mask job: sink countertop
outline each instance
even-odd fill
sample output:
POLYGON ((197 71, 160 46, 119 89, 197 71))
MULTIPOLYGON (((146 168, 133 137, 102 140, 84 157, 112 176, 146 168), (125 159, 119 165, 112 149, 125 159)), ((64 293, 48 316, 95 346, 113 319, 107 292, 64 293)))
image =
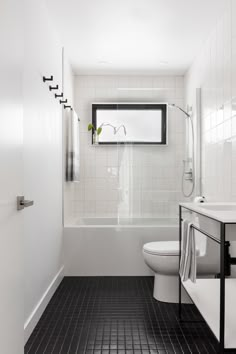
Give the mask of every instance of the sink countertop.
POLYGON ((220 222, 227 223, 236 223, 236 203, 234 202, 227 202, 205 203, 199 203, 189 202, 187 203, 179 203, 179 205, 192 211, 213 219, 220 222), (222 206, 222 210, 218 209, 222 206), (224 206, 225 206, 227 210, 224 210, 224 206), (213 207, 217 207, 216 211, 213 207), (230 210, 230 207, 232 207, 232 210, 230 210), (209 208, 212 207, 212 209, 209 208))

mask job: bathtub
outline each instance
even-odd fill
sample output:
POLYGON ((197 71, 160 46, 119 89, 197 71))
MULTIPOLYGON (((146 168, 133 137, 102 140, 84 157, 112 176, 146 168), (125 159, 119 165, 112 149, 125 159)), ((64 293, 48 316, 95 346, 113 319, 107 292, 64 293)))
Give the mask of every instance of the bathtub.
POLYGON ((70 276, 143 276, 152 274, 148 267, 145 265, 142 254, 142 250, 143 244, 153 241, 178 240, 178 220, 171 218, 102 218, 88 217, 86 218, 80 218, 70 221, 64 228, 64 253, 65 275, 70 276))

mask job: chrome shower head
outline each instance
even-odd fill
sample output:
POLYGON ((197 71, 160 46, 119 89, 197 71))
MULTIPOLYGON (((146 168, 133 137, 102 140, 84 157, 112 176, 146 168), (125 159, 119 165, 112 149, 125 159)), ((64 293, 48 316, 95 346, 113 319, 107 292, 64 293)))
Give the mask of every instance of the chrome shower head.
POLYGON ((189 118, 191 118, 191 114, 190 114, 177 105, 175 104, 168 104, 168 107, 175 108, 179 109, 181 111, 189 118))

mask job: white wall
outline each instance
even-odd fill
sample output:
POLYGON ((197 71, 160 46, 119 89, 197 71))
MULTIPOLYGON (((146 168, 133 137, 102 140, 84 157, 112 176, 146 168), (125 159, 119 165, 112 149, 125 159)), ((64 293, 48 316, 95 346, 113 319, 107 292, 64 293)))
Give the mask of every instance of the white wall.
POLYGON ((24 95, 24 194, 27 199, 33 199, 35 203, 33 207, 24 210, 24 242, 25 252, 24 256, 25 262, 24 274, 25 282, 25 339, 28 338, 38 319, 60 281, 62 276, 62 154, 62 109, 58 101, 54 98, 54 93, 49 91, 48 84, 43 83, 42 76, 54 76, 53 84, 59 84, 61 91, 62 83, 62 47, 53 29, 43 1, 25 0, 25 59, 23 91, 24 95))
POLYGON ((92 121, 91 110, 91 102, 170 102, 183 106, 183 77, 108 76, 76 76, 75 81, 75 106, 80 118, 81 179, 79 183, 73 183, 73 193, 65 193, 66 207, 73 211, 72 217, 95 216, 99 217, 108 216, 117 216, 154 217, 177 216, 177 203, 182 199, 181 186, 182 163, 184 150, 184 120, 182 114, 176 110, 171 110, 169 117, 169 132, 168 136, 169 142, 168 146, 147 146, 142 145, 130 146, 91 146, 91 134, 87 130, 87 124, 92 121), (122 91, 117 89, 127 87, 140 88, 159 88, 159 90, 142 91, 122 91))
POLYGON ((186 91, 186 103, 191 104, 195 102, 195 89, 201 86, 202 96, 202 192, 209 201, 236 201, 236 112, 235 108, 236 98, 236 6, 235 0, 225 0, 225 11, 206 41, 185 77, 186 91))

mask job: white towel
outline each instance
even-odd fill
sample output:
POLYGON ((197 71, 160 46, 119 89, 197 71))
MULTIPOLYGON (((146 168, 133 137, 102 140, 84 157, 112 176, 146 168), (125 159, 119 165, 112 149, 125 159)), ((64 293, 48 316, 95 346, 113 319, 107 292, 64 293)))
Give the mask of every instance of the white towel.
POLYGON ((67 138, 66 149, 66 161, 65 165, 66 169, 66 181, 79 181, 79 128, 79 124, 78 117, 76 113, 73 109, 69 109, 71 110, 66 110, 66 117, 65 115, 66 123, 67 138))
POLYGON ((180 270, 179 270, 182 281, 187 281, 185 280, 191 279, 191 281, 195 283, 196 282, 197 266, 197 259, 196 261, 197 254, 196 249, 195 236, 193 227, 193 223, 186 220, 185 219, 182 223, 182 238, 181 251, 180 270))

